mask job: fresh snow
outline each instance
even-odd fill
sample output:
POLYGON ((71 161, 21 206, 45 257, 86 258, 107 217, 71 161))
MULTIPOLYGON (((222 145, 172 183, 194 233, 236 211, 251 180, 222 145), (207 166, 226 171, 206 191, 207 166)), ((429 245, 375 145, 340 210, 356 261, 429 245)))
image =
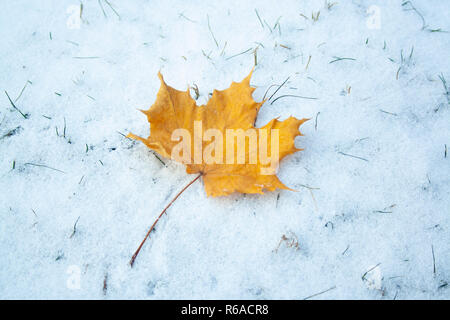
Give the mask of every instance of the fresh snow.
POLYGON ((450 277, 450 67, 450 13, 448 0, 385 1, 370 0, 334 1, 315 1, 83 1, 80 21, 80 1, 31 1, 21 0, 0 2, 0 247, 0 298, 51 299, 131 299, 304 299, 450 299, 450 277), (164 207, 194 176, 187 175, 183 166, 166 159, 165 167, 145 145, 124 138, 129 131, 147 137, 150 128, 140 109, 147 109, 154 101, 160 84, 156 74, 160 69, 168 84, 182 90, 197 85, 199 89, 198 105, 206 102, 212 89, 226 89, 232 81, 241 81, 254 66, 256 48, 257 63, 251 83, 257 87, 253 97, 260 102, 269 86, 289 80, 271 100, 283 95, 298 95, 317 99, 284 97, 262 106, 256 125, 261 126, 276 117, 312 118, 300 128, 305 135, 296 139, 297 146, 306 149, 282 161, 279 176, 285 184, 299 191, 279 191, 258 195, 234 194, 228 197, 207 198, 201 181, 187 189, 159 222, 131 269, 128 262, 148 229, 164 207), (7 92, 26 120, 11 104, 3 90, 7 92))

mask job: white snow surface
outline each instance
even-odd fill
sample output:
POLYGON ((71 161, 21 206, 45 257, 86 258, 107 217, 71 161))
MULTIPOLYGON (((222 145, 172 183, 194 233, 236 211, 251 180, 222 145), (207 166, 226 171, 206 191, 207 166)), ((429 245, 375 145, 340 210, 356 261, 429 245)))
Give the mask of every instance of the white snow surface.
POLYGON ((0 1, 0 264, 0 298, 47 299, 306 299, 450 299, 450 149, 450 96, 450 10, 448 1, 436 0, 388 1, 362 0, 327 2, 321 1, 83 1, 80 20, 80 1, 0 1), (269 86, 289 80, 259 112, 257 127, 276 117, 312 118, 301 127, 303 135, 295 140, 298 147, 306 149, 282 160, 278 177, 296 192, 286 190, 257 195, 236 194, 217 198, 207 197, 200 179, 182 194, 160 221, 131 269, 127 262, 161 210, 194 176, 186 175, 184 167, 165 158, 165 167, 145 145, 124 138, 129 131, 146 137, 150 130, 145 116, 137 109, 147 109, 154 101, 160 84, 156 74, 160 70, 168 84, 180 90, 197 84, 200 94, 197 104, 204 104, 213 88, 224 89, 245 77, 254 65, 256 47, 257 63, 251 82, 257 88, 253 97, 260 102, 269 86), (18 109, 29 116, 25 119, 9 102, 5 89, 18 109), (271 104, 277 96, 296 95, 318 99, 284 97, 271 104))

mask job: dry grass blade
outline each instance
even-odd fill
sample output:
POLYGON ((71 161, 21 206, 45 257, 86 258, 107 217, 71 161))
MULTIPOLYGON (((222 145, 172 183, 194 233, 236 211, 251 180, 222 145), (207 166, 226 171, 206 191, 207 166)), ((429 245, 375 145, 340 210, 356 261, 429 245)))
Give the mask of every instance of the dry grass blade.
POLYGON ((20 109, 18 109, 10 97, 6 90, 4 91, 13 108, 17 111, 26 119, 30 116, 28 114, 24 114, 20 109))
POLYGON ((275 102, 281 98, 286 97, 292 97, 304 99, 313 100, 317 100, 318 98, 311 97, 307 97, 298 95, 284 95, 280 96, 275 99, 271 102, 271 105, 275 102))
POLYGON ((270 101, 273 96, 284 86, 289 79, 291 77, 288 77, 276 90, 269 98, 268 100, 270 101))

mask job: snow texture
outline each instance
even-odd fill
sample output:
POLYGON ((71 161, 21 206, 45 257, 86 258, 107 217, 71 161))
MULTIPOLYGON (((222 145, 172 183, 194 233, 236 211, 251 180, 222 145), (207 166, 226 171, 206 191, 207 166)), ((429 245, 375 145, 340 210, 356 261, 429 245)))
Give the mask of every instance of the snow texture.
MULTIPOLYGON (((82 1, 82 14, 77 0, 27 1, 0 2, 0 192, 0 298, 107 299, 113 298, 154 299, 305 299, 450 299, 450 154, 450 95, 450 13, 448 1, 436 0, 389 1, 361 0, 329 2, 319 1, 82 1), (198 104, 205 103, 213 89, 226 89, 232 81, 240 81, 248 74, 255 62, 255 49, 258 62, 251 83, 257 87, 253 97, 260 102, 269 86, 289 80, 258 114, 257 127, 276 117, 310 118, 295 143, 305 149, 282 161, 279 175, 282 181, 299 192, 280 191, 259 195, 234 194, 228 197, 207 198, 200 180, 187 189, 162 218, 131 269, 128 261, 156 217, 179 190, 195 177, 187 175, 183 166, 166 159, 164 166, 146 146, 123 137, 130 131, 146 137, 150 129, 145 117, 138 109, 147 109, 154 101, 160 84, 156 74, 160 69, 168 84, 180 89, 198 85, 198 104), (277 96, 292 95, 314 98, 283 97, 270 104, 277 96), (13 107, 4 90, 23 115, 13 107)), ((271 86, 268 97, 276 90, 271 86)))

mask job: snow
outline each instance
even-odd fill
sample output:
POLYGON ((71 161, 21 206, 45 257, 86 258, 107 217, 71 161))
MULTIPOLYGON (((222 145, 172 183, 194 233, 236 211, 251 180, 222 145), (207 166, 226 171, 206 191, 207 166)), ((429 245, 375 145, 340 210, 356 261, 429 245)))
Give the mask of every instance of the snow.
POLYGON ((446 146, 450 148, 449 99, 440 76, 450 84, 450 12, 446 1, 339 1, 328 9, 324 1, 129 1, 83 1, 82 20, 79 1, 20 1, 2 1, 0 5, 0 84, 27 118, 14 109, 2 91, 0 100, 0 297, 4 299, 109 299, 113 298, 154 299, 302 299, 325 291, 312 299, 450 299, 450 262, 450 153, 445 157, 446 146), (262 126, 274 117, 312 118, 302 126, 303 136, 297 138, 297 146, 306 149, 282 161, 279 174, 282 181, 299 192, 280 191, 258 195, 234 194, 228 197, 207 198, 200 181, 188 188, 162 218, 131 269, 128 261, 154 220, 179 190, 195 177, 186 174, 183 166, 166 159, 165 167, 144 145, 123 137, 130 131, 146 137, 149 129, 146 119, 137 109, 147 109, 153 102, 160 84, 156 74, 160 69, 167 83, 181 90, 197 84, 200 92, 199 104, 205 103, 213 89, 226 89, 232 81, 240 81, 252 68, 257 47, 257 64, 252 80, 255 100, 261 101, 268 86, 288 81, 273 98, 287 94, 318 98, 314 100, 288 97, 263 105, 256 126, 262 126))

